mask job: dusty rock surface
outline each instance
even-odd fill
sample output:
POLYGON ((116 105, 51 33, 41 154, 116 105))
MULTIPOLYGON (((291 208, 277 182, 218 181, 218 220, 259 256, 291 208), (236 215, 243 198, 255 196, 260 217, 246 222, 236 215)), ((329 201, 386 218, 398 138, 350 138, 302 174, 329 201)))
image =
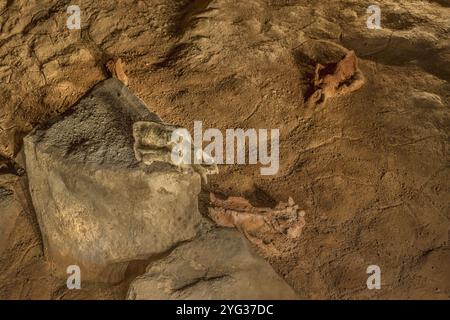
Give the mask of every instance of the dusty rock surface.
POLYGON ((210 203, 208 209, 208 215, 218 226, 230 228, 236 228, 265 256, 279 256, 288 244, 297 242, 300 238, 303 229, 305 225, 305 211, 299 209, 298 204, 297 206, 290 197, 287 203, 281 202, 277 204, 275 208, 254 207, 247 199, 240 197, 230 197, 227 199, 221 199, 211 193, 210 196, 210 203), (278 249, 276 245, 281 246, 278 249))
POLYGON ((20 188, 19 177, 9 175, 0 176, 1 187, 0 188, 0 255, 5 250, 16 225, 18 218, 24 209, 21 203, 21 198, 17 196, 17 192, 21 192, 20 188))
POLYGON ((85 280, 118 282, 124 279, 130 263, 141 260, 147 260, 165 252, 180 243, 195 237, 200 219, 197 197, 200 192, 200 176, 190 173, 182 174, 175 171, 168 165, 160 162, 148 167, 138 162, 134 157, 132 135, 132 124, 137 121, 147 120, 159 121, 157 116, 149 112, 144 104, 138 99, 118 80, 112 78, 100 83, 68 112, 45 127, 35 130, 24 138, 24 151, 31 195, 41 230, 46 255, 49 261, 61 269, 61 274, 65 276, 68 265, 78 265, 85 280))
MULTIPOLYGON (((103 66, 111 57, 121 57, 126 63, 130 89, 166 121, 191 128, 194 120, 203 120, 205 128, 280 128, 280 172, 274 177, 261 177, 257 166, 221 166, 219 175, 212 177, 207 191, 232 196, 244 196, 257 206, 272 206, 291 197, 308 213, 308 222, 299 241, 286 246, 281 255, 266 257, 278 273, 288 281, 302 298, 449 298, 450 168, 449 164, 450 100, 449 1, 380 0, 382 30, 366 29, 368 3, 354 0, 331 0, 171 1, 163 0, 82 2, 81 7, 82 30, 68 30, 65 26, 69 1, 1 1, 0 5, 0 133, 1 173, 17 174, 15 157, 22 144, 22 138, 35 126, 65 111, 96 83, 106 77, 103 66), (328 99, 324 106, 306 105, 307 91, 313 82, 316 66, 339 62, 351 50, 355 51, 365 83, 361 88, 348 94, 328 99), (382 289, 368 291, 366 285, 366 267, 372 264, 380 265, 382 273, 382 289)), ((124 298, 125 285, 106 287, 90 282, 82 290, 67 292, 61 289, 64 284, 53 279, 42 256, 40 236, 33 227, 33 215, 22 212, 6 252, 0 256, 0 296, 4 298, 50 297, 55 298, 124 298)))
POLYGON ((161 300, 176 299, 272 299, 294 299, 299 298, 296 294, 279 275, 277 275, 267 262, 255 254, 241 234, 234 230, 219 228, 208 232, 191 242, 182 245, 177 248, 166 257, 150 265, 145 274, 135 279, 131 284, 127 295, 127 299, 157 299, 161 300))

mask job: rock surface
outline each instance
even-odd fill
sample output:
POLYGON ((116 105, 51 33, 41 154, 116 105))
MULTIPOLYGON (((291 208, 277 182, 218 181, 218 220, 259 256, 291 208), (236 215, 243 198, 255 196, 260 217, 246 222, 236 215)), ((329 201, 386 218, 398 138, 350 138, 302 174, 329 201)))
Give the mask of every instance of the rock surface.
POLYGON ((14 228, 16 220, 22 209, 20 202, 16 199, 14 189, 15 181, 12 183, 5 183, 5 176, 0 176, 0 255, 6 247, 8 239, 12 232, 14 228))
MULTIPOLYGON (((448 232, 450 225, 450 168, 448 164, 450 145, 450 49, 448 0, 380 0, 382 30, 367 29, 367 7, 373 3, 351 0, 310 1, 161 0, 81 1, 82 30, 67 30, 67 2, 54 0, 26 1, 0 1, 1 23, 0 42, 0 154, 12 158, 22 145, 22 137, 35 126, 68 109, 92 86, 105 78, 104 65, 112 57, 123 57, 132 90, 166 121, 191 129, 193 121, 202 120, 204 128, 280 128, 280 170, 274 178, 260 177, 258 166, 224 165, 209 182, 210 191, 228 196, 242 196, 261 206, 272 206, 291 197, 307 214, 307 223, 299 240, 276 243, 282 256, 267 257, 277 272, 283 275, 303 299, 450 299, 448 232), (348 50, 354 50, 366 82, 359 90, 329 99, 323 107, 308 108, 305 94, 314 81, 315 66, 339 62, 348 50), (368 290, 366 268, 373 263, 381 267, 383 281, 382 290, 368 290)), ((0 297, 7 298, 123 298, 122 292, 108 286, 94 284, 66 292, 52 287, 45 291, 42 281, 31 287, 29 279, 42 279, 47 273, 22 259, 24 250, 20 247, 0 263, 0 272, 9 284, 7 291, 0 278, 0 297)), ((28 240, 31 233, 23 228, 15 232, 28 240)))
POLYGON ((268 263, 253 253, 243 236, 235 230, 218 228, 211 230, 197 239, 177 248, 168 256, 150 265, 146 273, 132 282, 128 293, 128 299, 254 299, 297 299, 295 292, 274 271, 268 263))
POLYGON ((31 194, 41 230, 47 257, 64 273, 69 265, 80 265, 83 280, 96 280, 110 282, 122 280, 131 261, 148 259, 169 249, 178 243, 193 238, 196 234, 200 215, 198 211, 197 197, 201 186, 200 177, 196 174, 181 174, 165 163, 156 163, 150 167, 136 162, 133 150, 132 123, 143 120, 160 121, 156 115, 148 111, 144 103, 137 98, 118 80, 110 79, 101 83, 66 114, 58 118, 45 128, 37 129, 24 139, 26 162, 31 194))

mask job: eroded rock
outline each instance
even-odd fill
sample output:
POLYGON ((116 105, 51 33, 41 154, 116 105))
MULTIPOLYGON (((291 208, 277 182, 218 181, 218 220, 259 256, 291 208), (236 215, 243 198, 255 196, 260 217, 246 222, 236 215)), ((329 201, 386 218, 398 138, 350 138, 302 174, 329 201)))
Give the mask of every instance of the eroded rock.
POLYGON ((127 298, 134 299, 242 299, 297 299, 297 295, 273 270, 270 265, 261 258, 254 254, 244 238, 235 230, 221 228, 212 230, 193 241, 182 245, 177 248, 168 256, 150 265, 145 274, 137 278, 131 283, 127 298))
POLYGON ((17 224, 20 217, 25 211, 29 211, 27 198, 23 188, 23 170, 18 163, 12 161, 5 167, 3 167, 4 171, 2 172, 2 167, 0 164, 0 256, 2 256, 11 244, 11 240, 14 236, 14 232, 17 224))
POLYGON ((106 67, 111 76, 118 79, 119 80, 126 86, 128 85, 128 77, 125 72, 125 64, 121 58, 112 58, 114 59, 110 59, 106 64, 106 67))
POLYGON ((195 173, 180 173, 169 164, 160 161, 147 166, 136 160, 133 149, 132 125, 138 121, 161 122, 157 116, 149 111, 143 102, 131 93, 119 80, 112 78, 99 84, 67 113, 45 127, 35 130, 24 139, 26 162, 31 194, 41 230, 47 257, 64 275, 68 265, 80 265, 83 280, 91 279, 113 282, 123 279, 130 261, 148 259, 169 249, 181 242, 193 238, 196 234, 200 216, 198 209, 197 198, 201 184, 199 175, 195 173))
POLYGON ((218 167, 214 160, 203 151, 199 149, 195 148, 190 136, 186 129, 181 128, 181 127, 154 121, 139 121, 133 124, 134 150, 136 159, 147 165, 151 165, 155 162, 160 162, 169 163, 175 166, 179 172, 184 172, 193 171, 199 174, 204 182, 207 183, 207 175, 218 174, 218 167), (198 163, 193 163, 191 157, 184 154, 185 152, 189 152, 189 154, 193 154, 198 163), (177 161, 173 162, 172 154, 177 154, 177 161))

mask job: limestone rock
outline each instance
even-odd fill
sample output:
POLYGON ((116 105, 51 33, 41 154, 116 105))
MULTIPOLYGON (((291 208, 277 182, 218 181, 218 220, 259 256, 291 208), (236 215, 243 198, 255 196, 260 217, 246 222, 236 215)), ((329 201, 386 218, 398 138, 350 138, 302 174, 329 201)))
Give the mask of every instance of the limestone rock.
POLYGON ((181 174, 169 164, 157 162, 149 166, 140 163, 134 158, 132 126, 135 121, 161 121, 157 116, 149 111, 143 102, 131 93, 119 80, 112 78, 99 84, 66 114, 51 123, 32 132, 23 140, 30 190, 40 227, 47 257, 64 275, 68 265, 77 265, 81 267, 82 280, 94 279, 100 281, 115 282, 123 279, 130 262, 148 259, 169 249, 181 242, 193 238, 196 234, 200 217, 197 200, 201 185, 199 174, 181 174))
POLYGON ((169 256, 150 265, 145 274, 137 278, 131 283, 127 298, 132 299, 258 299, 297 299, 296 293, 274 271, 268 263, 254 253, 247 243, 244 237, 236 230, 220 228, 216 228, 204 234, 195 240, 177 247, 169 256))

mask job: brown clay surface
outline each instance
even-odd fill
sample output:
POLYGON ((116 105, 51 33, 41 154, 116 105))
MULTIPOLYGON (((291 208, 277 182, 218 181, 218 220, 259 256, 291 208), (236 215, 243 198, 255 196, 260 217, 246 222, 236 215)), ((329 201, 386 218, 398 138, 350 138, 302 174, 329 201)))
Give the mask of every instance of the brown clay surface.
POLYGON ((35 126, 68 109, 93 85, 106 77, 105 62, 114 57, 121 57, 125 63, 130 89, 146 102, 164 121, 192 128, 194 120, 202 120, 205 128, 280 128, 280 170, 276 176, 261 177, 258 166, 220 166, 220 175, 212 176, 205 191, 248 198, 254 206, 272 206, 291 197, 305 212, 306 224, 299 239, 282 248, 281 254, 266 256, 276 271, 304 298, 360 299, 365 298, 450 298, 450 140, 450 67, 450 10, 448 1, 379 0, 382 11, 382 30, 367 30, 367 2, 350 0, 311 1, 307 0, 191 1, 160 0, 80 1, 82 30, 67 30, 66 25, 68 1, 0 1, 0 122, 1 186, 13 191, 17 202, 11 210, 20 210, 5 250, 0 257, 0 298, 68 299, 73 298, 125 298, 127 282, 111 287, 94 283, 86 284, 78 291, 65 291, 65 281, 54 278, 42 254, 41 242, 33 211, 29 208, 23 188, 26 184, 20 165, 14 160, 21 146, 22 137, 35 126), (306 103, 317 65, 338 64, 351 49, 355 52, 365 84, 357 90, 330 98, 321 106, 306 103), (367 265, 378 264, 382 271, 382 290, 366 290, 367 265))

